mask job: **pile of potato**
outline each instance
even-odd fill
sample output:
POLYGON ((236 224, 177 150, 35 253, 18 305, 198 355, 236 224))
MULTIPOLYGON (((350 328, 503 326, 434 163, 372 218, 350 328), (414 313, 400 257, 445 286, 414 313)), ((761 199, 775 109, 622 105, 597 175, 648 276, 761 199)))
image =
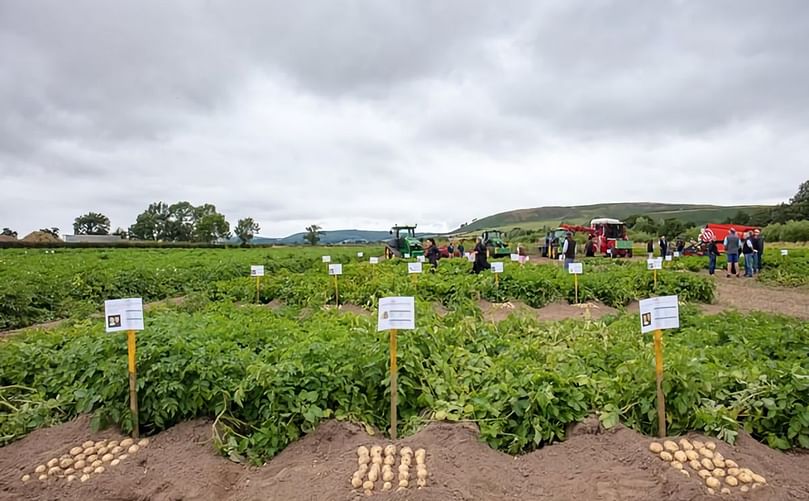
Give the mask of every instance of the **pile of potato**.
POLYGON ((667 440, 662 443, 652 442, 649 446, 649 450, 686 476, 690 477, 689 471, 685 469, 685 465, 695 472, 707 485, 709 493, 714 494, 718 491, 723 494, 730 494, 733 488, 738 487, 739 491, 743 493, 762 486, 768 483, 764 477, 747 468, 740 468, 735 461, 724 458, 720 452, 716 450, 716 444, 711 441, 703 442, 696 440, 690 441, 684 438, 679 440, 679 444, 671 440, 667 440))
POLYGON ((391 491, 395 481, 399 491, 406 489, 411 485, 411 468, 415 459, 416 479, 416 484, 419 488, 426 487, 428 475, 426 464, 426 452, 424 448, 417 449, 414 453, 410 447, 402 447, 399 452, 400 456, 398 468, 398 482, 393 470, 397 463, 397 446, 388 444, 384 449, 380 446, 365 447, 361 445, 357 450, 357 457, 358 469, 353 475, 351 481, 352 487, 364 489, 366 495, 372 495, 377 483, 382 482, 381 491, 391 491))
POLYGON ((79 480, 84 483, 93 475, 104 473, 108 467, 114 467, 149 444, 149 439, 143 439, 136 443, 132 438, 126 438, 119 441, 115 440, 87 441, 78 446, 72 448, 60 457, 50 459, 47 463, 37 466, 32 474, 24 474, 20 480, 27 482, 33 478, 43 481, 51 479, 64 479, 68 482, 79 480))

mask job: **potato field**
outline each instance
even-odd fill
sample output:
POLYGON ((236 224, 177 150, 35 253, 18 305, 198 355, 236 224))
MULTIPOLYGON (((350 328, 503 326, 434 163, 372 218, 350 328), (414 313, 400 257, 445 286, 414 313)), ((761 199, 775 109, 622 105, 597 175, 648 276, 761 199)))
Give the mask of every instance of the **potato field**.
MULTIPOLYGON (((134 493, 159 500, 159 481, 138 470, 142 482, 135 485, 120 463, 120 490, 92 490, 93 478, 74 487, 58 479, 21 481, 19 477, 57 453, 55 446, 77 442, 38 434, 85 427, 85 435, 132 432, 128 393, 126 334, 106 334, 100 313, 105 299, 140 297, 147 303, 179 298, 147 306, 144 330, 136 335, 140 432, 154 441, 141 457, 156 469, 173 433, 191 433, 200 446, 188 455, 203 455, 219 473, 199 480, 225 499, 252 499, 257 484, 286 491, 267 477, 252 477, 248 466, 261 466, 255 476, 279 462, 290 469, 304 449, 324 461, 344 461, 319 477, 297 477, 312 485, 311 499, 355 499, 351 484, 359 445, 386 445, 390 403, 388 333, 377 331, 376 305, 382 296, 416 296, 416 329, 398 332, 398 431, 403 444, 427 448, 430 467, 423 489, 411 488, 417 499, 496 499, 500 488, 480 486, 462 497, 463 475, 476 475, 453 462, 453 440, 473 426, 472 455, 494 455, 475 470, 496 479, 514 455, 529 473, 551 453, 618 439, 635 476, 659 485, 656 475, 682 487, 645 490, 613 485, 621 499, 692 499, 710 495, 695 472, 691 476, 670 474, 647 450, 657 431, 654 352, 650 335, 642 335, 635 302, 658 294, 680 296, 680 328, 664 333, 666 422, 671 437, 697 434, 720 442, 729 457, 746 457, 769 480, 757 499, 803 499, 809 496, 809 481, 791 483, 772 470, 779 460, 799 467, 809 444, 809 321, 765 311, 709 311, 717 299, 719 280, 705 274, 706 258, 688 257, 667 264, 655 281, 644 260, 587 259, 577 288, 582 314, 562 321, 547 321, 535 312, 548 305, 575 303, 574 279, 557 263, 534 259, 523 267, 509 261, 497 281, 492 273, 470 274, 471 264, 462 259, 442 260, 436 272, 410 276, 403 260, 367 262, 380 248, 340 248, 291 249, 17 250, 0 252, 0 331, 0 387, 0 493, 39 499, 83 499, 134 493), (344 266, 336 286, 321 258, 325 254, 344 266), (256 280, 247 275, 252 264, 266 266, 256 303, 256 280), (497 322, 485 316, 487 306, 512 312, 497 322), (25 327, 65 318, 47 328, 25 327), (598 430, 580 434, 584 422, 598 430), (591 316, 598 307, 610 313, 591 316)), ((758 285, 805 294, 809 252, 797 250, 784 257, 772 255, 758 285)), ((511 492, 529 500, 539 487, 520 473, 511 492)), ((179 462, 190 470, 205 471, 187 457, 179 462)), ((376 489, 371 494, 396 498, 405 494, 376 489)), ((171 493, 181 497, 189 488, 180 481, 171 493)))

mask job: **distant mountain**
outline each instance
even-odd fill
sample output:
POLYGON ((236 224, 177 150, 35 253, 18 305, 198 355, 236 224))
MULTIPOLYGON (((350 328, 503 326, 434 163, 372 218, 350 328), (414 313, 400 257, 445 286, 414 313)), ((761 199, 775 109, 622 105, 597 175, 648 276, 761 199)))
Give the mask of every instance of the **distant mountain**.
POLYGON ((528 229, 557 226, 561 222, 576 224, 587 224, 592 218, 605 217, 624 219, 633 215, 643 215, 658 220, 668 218, 675 218, 700 225, 710 222, 719 222, 733 216, 740 210, 745 212, 768 207, 763 205, 725 206, 690 204, 675 204, 644 202, 635 203, 617 203, 574 206, 552 206, 508 211, 478 219, 453 231, 452 233, 469 233, 489 228, 506 229, 517 227, 528 229))

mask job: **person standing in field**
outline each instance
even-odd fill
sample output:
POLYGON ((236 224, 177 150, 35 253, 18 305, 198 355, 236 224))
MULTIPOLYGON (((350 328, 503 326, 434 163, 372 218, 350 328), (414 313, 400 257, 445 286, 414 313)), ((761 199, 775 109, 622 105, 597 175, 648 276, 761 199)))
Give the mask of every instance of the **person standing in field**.
POLYGON ((750 278, 754 277, 755 259, 755 254, 757 253, 753 239, 752 231, 747 231, 745 235, 742 251, 744 258, 745 273, 744 276, 750 278))
POLYGON ((756 239, 756 251, 757 249, 756 258, 756 271, 760 272, 763 264, 764 244, 764 238, 761 234, 760 229, 754 230, 754 235, 756 239))
POLYGON ((452 243, 451 240, 448 244, 447 249, 448 257, 452 258, 454 254, 454 248, 452 243))
POLYGON ((589 235, 587 241, 585 245, 585 257, 594 257, 595 253, 595 244, 593 235, 589 235))
POLYGON ((434 273, 437 267, 440 256, 440 251, 434 239, 430 238, 428 241, 429 246, 427 250, 427 257, 429 262, 431 266, 431 272, 434 273))
POLYGON ((465 257, 463 241, 460 241, 458 244, 457 249, 460 257, 465 257))
POLYGON ((714 275, 716 267, 717 258, 719 254, 717 242, 716 240, 711 240, 708 245, 707 251, 709 259, 709 274, 714 275))
POLYGON ((524 265, 527 260, 527 252, 524 246, 521 243, 517 245, 517 249, 518 261, 521 267, 524 266, 524 265))
POLYGON ((562 255, 564 255, 564 267, 566 271, 569 267, 570 263, 574 262, 575 258, 576 248, 576 243, 573 237, 572 233, 568 232, 564 241, 562 248, 562 255))
POLYGON ((472 273, 477 274, 484 270, 489 269, 491 265, 488 263, 487 256, 487 248, 483 241, 481 237, 478 237, 476 245, 473 252, 474 254, 474 261, 472 271, 472 273))
POLYGON ((660 256, 665 258, 667 254, 668 250, 668 243, 664 234, 660 238, 659 242, 660 256))
POLYGON ((647 243, 647 250, 648 258, 651 259, 654 257, 654 250, 653 239, 649 239, 647 243))
POLYGON ((727 256, 727 277, 734 275, 739 278, 737 266, 739 261, 739 253, 741 245, 741 242, 739 238, 736 234, 735 228, 731 228, 728 235, 725 237, 724 242, 725 251, 727 256))

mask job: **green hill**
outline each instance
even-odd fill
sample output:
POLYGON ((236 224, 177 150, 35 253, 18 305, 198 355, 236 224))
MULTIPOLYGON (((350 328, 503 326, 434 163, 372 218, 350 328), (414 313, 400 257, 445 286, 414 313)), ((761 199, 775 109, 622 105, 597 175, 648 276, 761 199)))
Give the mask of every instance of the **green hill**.
POLYGON ((584 224, 597 217, 607 217, 623 219, 633 215, 643 215, 658 220, 669 218, 676 218, 685 222, 691 222, 700 225, 710 222, 720 222, 740 211, 749 212, 756 209, 768 207, 763 205, 723 206, 692 204, 674 204, 647 202, 635 202, 573 206, 554 206, 515 210, 504 212, 478 219, 455 230, 451 233, 468 233, 490 228, 507 230, 517 227, 525 229, 534 229, 557 226, 561 223, 584 224))

